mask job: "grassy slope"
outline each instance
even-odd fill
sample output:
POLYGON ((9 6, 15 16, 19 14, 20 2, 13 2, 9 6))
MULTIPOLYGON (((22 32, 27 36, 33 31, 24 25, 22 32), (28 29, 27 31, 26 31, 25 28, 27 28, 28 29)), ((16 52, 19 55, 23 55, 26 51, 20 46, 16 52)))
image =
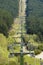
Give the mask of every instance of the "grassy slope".
POLYGON ((25 57, 25 62, 27 62, 27 65, 32 64, 30 65, 35 65, 36 62, 36 65, 40 65, 40 60, 38 59, 36 59, 32 57, 25 56, 24 59, 25 57))

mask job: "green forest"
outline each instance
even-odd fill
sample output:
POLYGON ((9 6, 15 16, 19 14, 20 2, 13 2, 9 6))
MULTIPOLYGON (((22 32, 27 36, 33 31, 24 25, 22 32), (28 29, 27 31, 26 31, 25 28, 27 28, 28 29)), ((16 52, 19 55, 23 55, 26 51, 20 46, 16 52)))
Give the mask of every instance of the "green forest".
POLYGON ((43 41, 43 0, 27 0, 26 2, 27 6, 26 11, 26 26, 27 34, 37 34, 39 36, 39 40, 42 41, 43 41))
POLYGON ((0 0, 0 65, 17 65, 18 61, 16 64, 17 58, 15 57, 12 59, 13 58, 9 59, 9 57, 8 57, 10 52, 7 50, 7 45, 8 47, 9 43, 13 43, 14 42, 14 38, 13 40, 10 36, 9 38, 9 33, 8 32, 12 26, 14 19, 18 16, 19 6, 19 0, 0 0), (15 58, 15 59, 14 60, 14 58, 15 58))
POLYGON ((16 18, 18 15, 19 5, 19 1, 17 0, 18 1, 14 0, 0 0, 0 33, 2 33, 6 36, 8 36, 8 32, 10 28, 13 23, 13 18, 16 18))
POLYGON ((17 0, 0 0, 0 9, 3 9, 8 11, 9 12, 15 17, 18 15, 18 10, 19 6, 18 8, 19 4, 19 0, 15 1, 17 0))
POLYGON ((42 50, 43 52, 43 0, 26 0, 26 5, 27 3, 26 9, 25 13, 26 11, 26 21, 25 25, 26 23, 25 29, 26 27, 26 31, 28 38, 24 40, 26 41, 30 41, 30 43, 33 43, 29 46, 28 44, 29 49, 29 51, 32 47, 34 50, 35 54, 39 54, 42 50), (35 48, 34 46, 35 44, 35 48), (30 47, 31 45, 31 48, 30 47))

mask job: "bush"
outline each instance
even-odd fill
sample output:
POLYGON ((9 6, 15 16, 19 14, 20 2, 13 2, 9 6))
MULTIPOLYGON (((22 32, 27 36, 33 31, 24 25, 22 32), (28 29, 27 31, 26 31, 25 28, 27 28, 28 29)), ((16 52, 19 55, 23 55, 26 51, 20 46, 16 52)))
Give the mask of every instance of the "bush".
POLYGON ((42 51, 43 51, 43 44, 42 44, 38 46, 38 49, 42 51))
POLYGON ((7 36, 8 36, 8 31, 10 28, 13 22, 13 16, 11 15, 12 14, 7 11, 2 9, 0 9, 0 33, 2 33, 7 36))
POLYGON ((14 37, 13 39, 10 35, 7 39, 8 43, 9 44, 7 45, 12 44, 15 42, 14 37))
POLYGON ((22 37, 23 41, 23 42, 28 43, 29 39, 29 35, 26 35, 22 37))
POLYGON ((16 62, 12 61, 11 62, 10 60, 9 65, 17 65, 16 62))
POLYGON ((37 49, 34 50, 35 54, 36 55, 41 53, 41 50, 37 49))
POLYGON ((8 55, 7 46, 7 38, 2 34, 0 34, 0 65, 5 65, 5 63, 6 63, 8 59, 8 55))
POLYGON ((4 48, 7 47, 7 41, 6 37, 2 34, 0 34, 0 47, 4 48))
POLYGON ((34 34, 33 35, 33 40, 37 42, 39 42, 40 39, 39 39, 38 35, 34 34))
POLYGON ((35 51, 33 50, 37 49, 37 46, 34 45, 30 43, 31 44, 27 44, 28 50, 35 51))

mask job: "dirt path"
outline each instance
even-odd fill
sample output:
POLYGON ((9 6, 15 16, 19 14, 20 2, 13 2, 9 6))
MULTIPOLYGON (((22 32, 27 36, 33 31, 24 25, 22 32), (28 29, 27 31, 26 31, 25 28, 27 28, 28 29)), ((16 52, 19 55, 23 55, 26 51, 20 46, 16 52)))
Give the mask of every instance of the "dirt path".
MULTIPOLYGON (((19 15, 18 18, 14 19, 14 24, 12 25, 12 29, 9 31, 10 35, 10 36, 15 37, 20 37, 21 36, 20 32, 21 32, 20 28, 21 30, 21 19, 19 17, 21 17, 25 16, 25 11, 26 5, 26 0, 20 0, 19 3, 19 15), (21 13, 21 9, 22 7, 22 11, 21 13)), ((17 38, 17 41, 21 42, 21 39, 19 38, 17 38)), ((25 17, 23 18, 23 22, 25 22, 25 17)))
POLYGON ((35 58, 41 59, 39 58, 43 59, 43 52, 41 52, 41 53, 35 56, 35 58))

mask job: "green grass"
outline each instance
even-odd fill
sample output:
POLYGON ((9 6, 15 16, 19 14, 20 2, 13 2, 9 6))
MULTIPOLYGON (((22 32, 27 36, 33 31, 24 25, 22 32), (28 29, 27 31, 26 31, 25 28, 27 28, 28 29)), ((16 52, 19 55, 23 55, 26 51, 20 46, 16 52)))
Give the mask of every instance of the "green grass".
POLYGON ((40 65, 40 60, 38 59, 32 58, 34 57, 24 56, 25 62, 27 62, 27 65, 32 64, 30 65, 35 65, 36 62, 36 65, 40 65))
MULTIPOLYGON (((5 47, 5 44, 7 46, 6 44, 9 44, 7 43, 6 37, 4 37, 2 34, 0 34, 0 40, 1 42, 0 42, 0 56, 1 56, 1 59, 0 62, 2 63, 0 65, 20 65, 20 62, 18 62, 19 59, 18 59, 18 57, 15 56, 11 58, 8 58, 8 56, 9 56, 10 52, 7 51, 7 47, 5 47), (1 47, 1 44, 3 44, 1 47), (3 40, 3 41, 2 41, 3 40), (4 46, 3 45, 4 45, 4 46)), ((24 62, 27 62, 27 65, 31 64, 31 65, 35 65, 36 62, 36 65, 40 65, 40 60, 39 59, 36 59, 32 57, 30 57, 26 55, 24 56, 24 62)), ((15 47, 15 52, 20 52, 18 50, 20 50, 20 47, 18 46, 15 47)), ((10 38, 8 39, 9 43, 12 43, 14 40, 12 40, 12 38, 10 38), (11 41, 10 40, 11 40, 11 41)))

